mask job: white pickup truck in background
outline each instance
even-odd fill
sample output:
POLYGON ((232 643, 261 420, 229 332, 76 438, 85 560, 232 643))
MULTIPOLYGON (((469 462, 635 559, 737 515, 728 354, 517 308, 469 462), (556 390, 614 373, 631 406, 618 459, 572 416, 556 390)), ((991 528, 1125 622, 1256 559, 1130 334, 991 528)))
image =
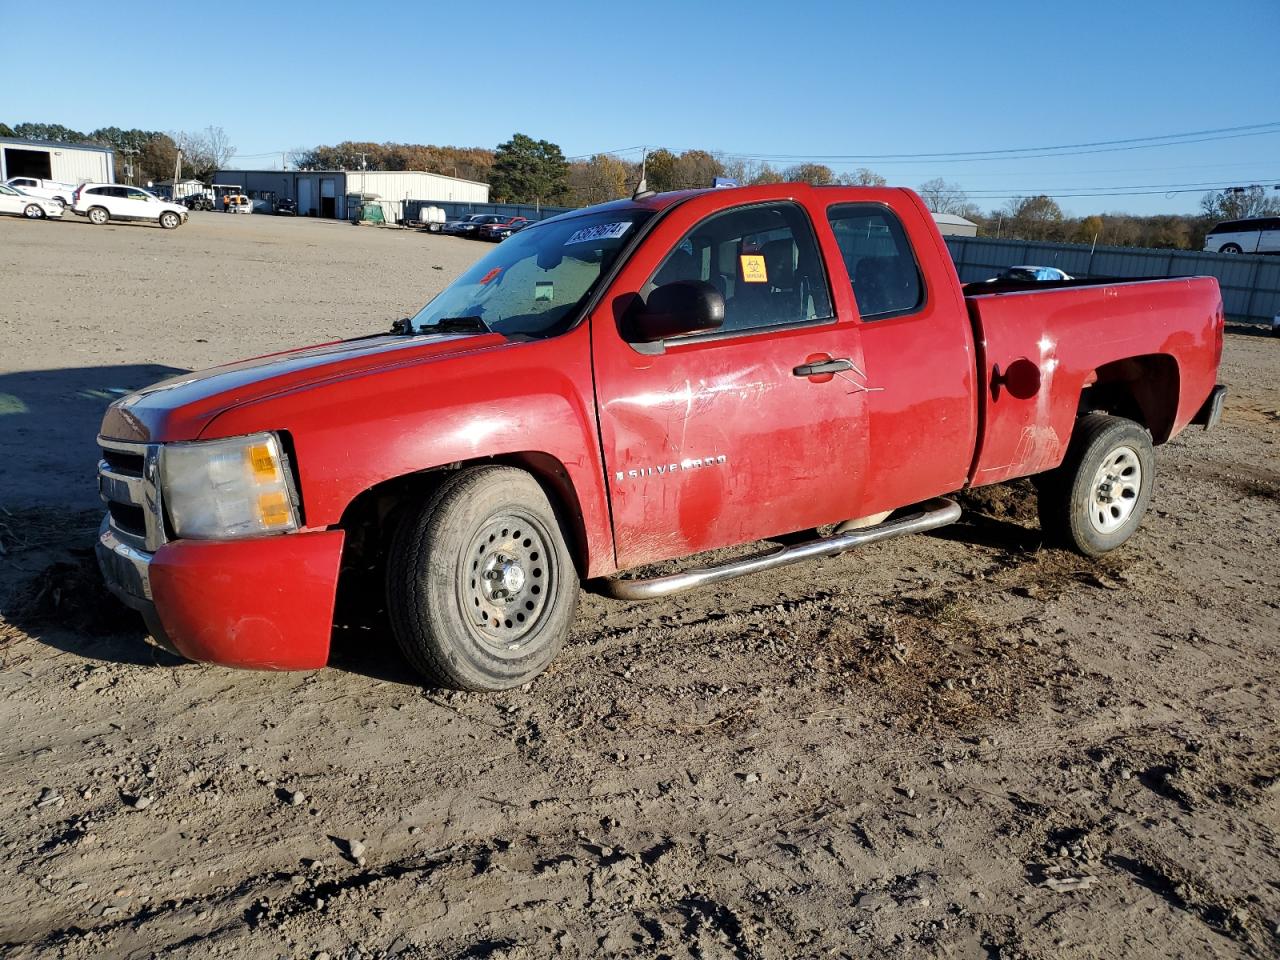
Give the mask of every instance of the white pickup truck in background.
POLYGON ((18 176, 9 178, 5 183, 29 195, 56 201, 61 203, 65 207, 70 205, 72 196, 76 188, 74 185, 52 180, 18 176))

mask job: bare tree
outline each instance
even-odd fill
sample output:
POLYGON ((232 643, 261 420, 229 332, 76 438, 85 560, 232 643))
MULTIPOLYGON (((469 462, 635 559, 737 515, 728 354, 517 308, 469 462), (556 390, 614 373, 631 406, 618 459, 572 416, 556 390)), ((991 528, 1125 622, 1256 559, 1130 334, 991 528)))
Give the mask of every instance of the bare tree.
POLYGON ((839 176, 838 181, 841 185, 881 187, 886 186, 888 182, 886 178, 863 166, 851 173, 844 173, 839 176))
POLYGON ((826 165, 811 162, 807 162, 789 167, 782 174, 787 181, 808 183, 816 186, 829 185, 836 183, 835 173, 826 165))
POLYGON ((236 151, 224 129, 220 126, 211 125, 204 131, 204 138, 209 156, 216 168, 221 169, 234 157, 236 151))
POLYGON ((1207 217, 1217 220, 1230 220, 1272 215, 1280 213, 1280 197, 1268 198, 1263 187, 1255 185, 1248 187, 1239 187, 1206 194, 1201 201, 1201 207, 1207 217))
POLYGON ((173 139, 196 178, 204 179, 213 175, 217 170, 225 168, 237 151, 231 144, 226 133, 220 126, 209 126, 204 131, 196 132, 182 131, 172 134, 173 139))
POLYGON ((1055 240, 1060 238, 1065 226, 1065 216, 1056 201, 1044 194, 1031 197, 1016 197, 1009 200, 1004 210, 1009 235, 1022 239, 1039 240, 1055 240))
POLYGON ((972 207, 965 192, 956 184, 950 183, 941 178, 935 178, 920 185, 917 191, 930 211, 941 214, 965 215, 972 207))

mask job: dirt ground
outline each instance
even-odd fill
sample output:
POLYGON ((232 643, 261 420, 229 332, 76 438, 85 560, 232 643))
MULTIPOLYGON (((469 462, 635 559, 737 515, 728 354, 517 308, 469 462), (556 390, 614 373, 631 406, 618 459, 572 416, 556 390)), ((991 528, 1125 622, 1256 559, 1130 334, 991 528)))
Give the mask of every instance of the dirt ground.
POLYGON ((205 213, 179 229, 0 220, 0 957, 574 958, 581 957, 948 957, 967 958, 1268 957, 1280 955, 1280 445, 1280 339, 1230 334, 1222 374, 1232 391, 1221 431, 1189 432, 1158 452, 1158 493, 1143 532, 1101 563, 1040 546, 1030 487, 1015 486, 965 498, 968 519, 955 527, 648 605, 584 596, 574 637, 548 673, 522 692, 471 696, 422 688, 375 621, 338 627, 331 667, 312 674, 254 674, 177 661, 147 642, 139 622, 100 589, 90 555, 96 509, 93 434, 104 403, 119 392, 177 370, 383 327, 415 308, 485 248, 469 241, 335 224, 205 213))

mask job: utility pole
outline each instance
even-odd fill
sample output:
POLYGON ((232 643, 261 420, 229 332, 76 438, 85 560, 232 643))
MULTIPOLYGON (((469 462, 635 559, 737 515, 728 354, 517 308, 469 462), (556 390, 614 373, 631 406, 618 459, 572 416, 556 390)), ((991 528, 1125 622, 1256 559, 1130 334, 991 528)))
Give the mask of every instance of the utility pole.
POLYGON ((178 183, 181 173, 181 150, 178 150, 175 159, 175 169, 171 192, 171 201, 178 202, 178 183))
POLYGON ((122 148, 122 153, 126 154, 125 169, 125 174, 128 181, 129 185, 134 185, 135 167, 133 159, 139 152, 136 148, 122 148))

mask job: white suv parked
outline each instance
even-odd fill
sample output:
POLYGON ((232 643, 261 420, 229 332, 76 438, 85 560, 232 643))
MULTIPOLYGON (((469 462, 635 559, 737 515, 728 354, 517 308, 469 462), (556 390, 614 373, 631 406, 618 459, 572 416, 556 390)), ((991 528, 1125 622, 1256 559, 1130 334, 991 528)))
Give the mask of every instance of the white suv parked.
POLYGON ((1280 254, 1280 217, 1256 217, 1246 219, 1222 222, 1213 227, 1206 236, 1203 250, 1229 254, 1280 254))
POLYGON ((91 223, 99 225, 107 223, 112 219, 127 220, 144 220, 156 222, 165 229, 172 229, 187 221, 188 210, 182 205, 160 200, 157 196, 142 188, 128 185, 86 183, 75 191, 72 203, 73 212, 82 216, 87 216, 91 223))
POLYGON ((6 179, 5 184, 19 190, 28 195, 57 201, 64 206, 69 206, 75 189, 73 185, 57 181, 19 176, 6 179))

